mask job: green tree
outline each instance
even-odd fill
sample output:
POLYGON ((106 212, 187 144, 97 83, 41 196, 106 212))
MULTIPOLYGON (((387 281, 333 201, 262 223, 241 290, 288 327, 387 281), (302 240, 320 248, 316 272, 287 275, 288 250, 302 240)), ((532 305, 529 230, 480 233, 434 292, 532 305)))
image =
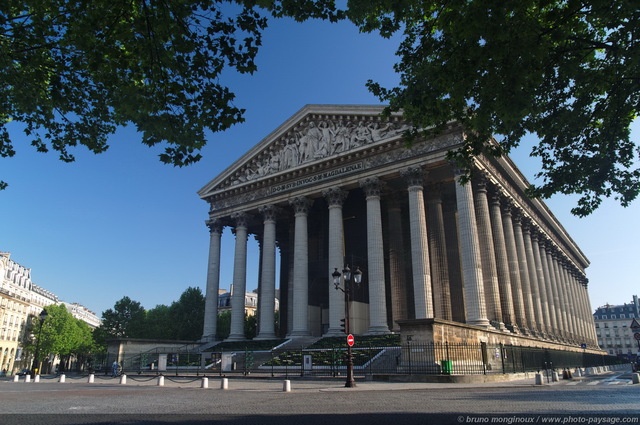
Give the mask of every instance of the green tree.
MULTIPOLYGON (((40 338, 39 345, 39 361, 49 354, 53 354, 58 356, 62 359, 63 371, 68 363, 68 361, 72 355, 76 355, 82 364, 82 358, 92 352, 94 346, 90 328, 86 323, 73 317, 68 311, 64 305, 54 305, 56 304, 45 307, 48 315, 42 326, 42 330, 40 333, 39 327, 38 318, 34 318, 33 329, 38 329, 38 334, 40 338)), ((29 349, 36 349, 32 345, 29 349)))
POLYGON ((401 78, 399 87, 388 89, 370 81, 369 88, 382 100, 389 103, 389 111, 401 110, 416 128, 429 129, 428 135, 438 132, 451 120, 457 120, 465 126, 467 135, 464 146, 448 155, 464 169, 471 170, 474 157, 485 154, 498 155, 509 152, 530 132, 540 139, 530 152, 541 159, 540 184, 530 188, 531 195, 546 197, 558 193, 582 195, 572 213, 581 216, 591 213, 605 197, 613 197, 626 207, 640 192, 639 147, 630 137, 630 126, 640 111, 640 10, 636 1, 583 0, 553 1, 526 0, 514 2, 494 0, 403 1, 349 0, 348 5, 349 18, 365 32, 378 31, 384 38, 402 30, 404 37, 397 52, 400 60, 395 67, 401 78))
POLYGON ((178 301, 172 303, 170 310, 170 315, 174 328, 174 334, 172 339, 198 341, 202 335, 204 316, 205 299, 200 289, 195 287, 188 287, 181 295, 178 301))
POLYGON ((139 302, 131 300, 128 296, 124 296, 123 298, 116 302, 113 309, 108 309, 102 313, 102 322, 99 333, 105 338, 145 338, 145 317, 146 311, 139 302))
POLYGON ((231 310, 227 310, 219 314, 217 318, 216 335, 216 340, 224 340, 229 336, 230 332, 231 314, 231 310))
POLYGON ((169 306, 160 304, 146 312, 145 323, 145 338, 152 339, 174 339, 175 327, 171 315, 171 310, 169 306))

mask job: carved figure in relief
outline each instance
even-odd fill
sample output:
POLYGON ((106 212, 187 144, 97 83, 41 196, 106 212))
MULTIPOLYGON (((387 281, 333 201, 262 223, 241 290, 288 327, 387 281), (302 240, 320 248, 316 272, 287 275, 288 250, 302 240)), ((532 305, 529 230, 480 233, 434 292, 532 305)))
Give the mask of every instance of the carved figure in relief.
POLYGON ((298 164, 299 151, 294 138, 290 138, 287 145, 285 147, 283 153, 283 169, 286 169, 296 167, 298 164))
POLYGON ((392 126, 391 123, 387 123, 384 127, 381 128, 378 122, 372 122, 367 126, 370 132, 371 136, 372 142, 375 142, 382 139, 386 134, 392 126))
POLYGON ((370 137, 370 130, 364 125, 362 121, 360 121, 355 129, 352 134, 350 141, 350 148, 358 147, 364 145, 369 141, 370 137))
POLYGON ((334 136, 334 132, 332 128, 333 124, 331 122, 323 121, 319 124, 319 130, 321 135, 318 144, 317 149, 315 153, 315 158, 321 158, 326 157, 329 153, 329 148, 331 144, 331 140, 334 136))

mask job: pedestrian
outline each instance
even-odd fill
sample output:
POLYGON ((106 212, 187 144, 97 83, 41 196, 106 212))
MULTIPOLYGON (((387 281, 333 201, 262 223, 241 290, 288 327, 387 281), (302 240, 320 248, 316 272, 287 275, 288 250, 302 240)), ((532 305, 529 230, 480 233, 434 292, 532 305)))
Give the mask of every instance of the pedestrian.
POLYGON ((112 365, 112 376, 115 377, 118 375, 119 364, 118 364, 117 360, 115 360, 112 365))

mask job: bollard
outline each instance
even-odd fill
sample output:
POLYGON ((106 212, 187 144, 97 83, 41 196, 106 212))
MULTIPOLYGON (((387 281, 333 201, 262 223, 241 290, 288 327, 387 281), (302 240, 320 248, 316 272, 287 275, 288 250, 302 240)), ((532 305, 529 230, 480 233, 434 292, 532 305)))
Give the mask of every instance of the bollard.
POLYGON ((567 380, 565 379, 569 379, 569 375, 567 370, 563 368, 562 379, 567 380))
POLYGON ((283 383, 283 392, 291 392, 291 381, 289 380, 284 380, 283 383))
POLYGON ((26 376, 25 374, 25 383, 29 383, 31 380, 31 376, 27 374, 26 376))
POLYGON ((543 381, 542 376, 540 373, 536 373, 535 376, 535 385, 543 385, 543 381))
POLYGON ((95 377, 93 373, 91 374, 89 374, 88 379, 88 383, 94 383, 94 381, 95 377))
POLYGON ((125 385, 127 382, 127 375, 123 374, 122 376, 121 374, 120 383, 121 385, 125 385))
POLYGON ((632 384, 640 384, 640 373, 633 373, 632 376, 632 384))
POLYGON ((553 370, 552 377, 552 382, 557 382, 559 381, 559 377, 558 372, 554 371, 553 370))
POLYGON ((36 376, 35 374, 34 381, 36 383, 40 382, 40 376, 38 373, 36 376))
POLYGON ((203 376, 201 384, 201 388, 205 389, 209 388, 208 378, 203 376))
POLYGON ((65 383, 66 381, 66 376, 65 374, 61 374, 59 378, 59 382, 61 383, 65 383))
POLYGON ((581 369, 580 368, 576 368, 575 373, 577 374, 575 375, 579 377, 583 376, 582 373, 581 369))
POLYGON ((14 375, 13 382, 19 382, 19 377, 20 379, 19 375, 14 375))
POLYGON ((228 378, 222 378, 221 383, 221 389, 226 390, 228 389, 228 378))
POLYGON ((159 375, 158 377, 157 386, 164 386, 164 377, 163 375, 159 375))

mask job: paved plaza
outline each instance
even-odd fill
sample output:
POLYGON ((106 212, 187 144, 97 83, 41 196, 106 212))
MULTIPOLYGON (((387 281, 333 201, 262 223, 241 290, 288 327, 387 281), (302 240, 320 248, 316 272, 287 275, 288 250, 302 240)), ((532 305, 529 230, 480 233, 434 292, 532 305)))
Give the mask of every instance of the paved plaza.
POLYGON ((209 378, 209 388, 202 389, 202 379, 166 379, 164 386, 157 386, 157 379, 128 379, 126 384, 120 384, 118 379, 96 379, 95 383, 87 383, 87 379, 68 379, 64 384, 49 378, 37 383, 0 381, 0 396, 2 412, 0 420, 1 425, 62 424, 142 424, 163 423, 200 425, 211 424, 431 424, 492 423, 565 423, 640 423, 640 385, 632 385, 626 374, 616 372, 536 386, 532 377, 524 380, 497 383, 461 384, 358 382, 356 388, 344 388, 342 380, 290 380, 291 392, 284 391, 284 381, 279 379, 228 378, 228 390, 221 389, 221 378, 209 378))

